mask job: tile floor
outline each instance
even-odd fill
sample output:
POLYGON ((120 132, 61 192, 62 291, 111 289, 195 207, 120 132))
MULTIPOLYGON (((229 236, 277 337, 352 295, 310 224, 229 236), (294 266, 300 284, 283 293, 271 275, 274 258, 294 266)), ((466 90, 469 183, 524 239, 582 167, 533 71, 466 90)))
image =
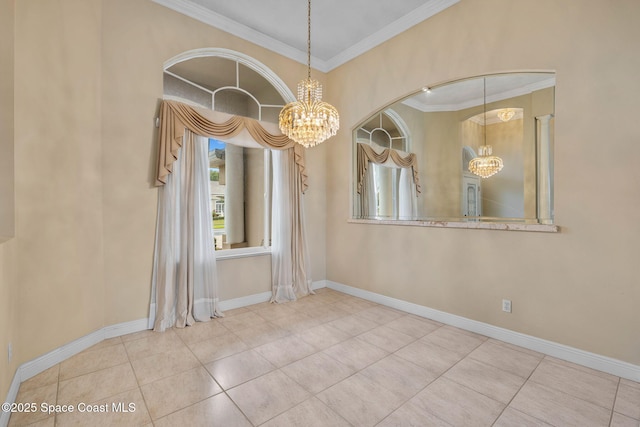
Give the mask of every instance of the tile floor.
POLYGON ((82 426, 266 426, 270 427, 408 426, 640 426, 640 384, 395 310, 328 289, 320 289, 316 295, 283 305, 264 303, 227 312, 224 318, 162 333, 146 331, 107 340, 22 383, 15 402, 57 405, 74 405, 75 412, 49 414, 41 412, 13 414, 8 425, 59 426, 77 425, 82 426))

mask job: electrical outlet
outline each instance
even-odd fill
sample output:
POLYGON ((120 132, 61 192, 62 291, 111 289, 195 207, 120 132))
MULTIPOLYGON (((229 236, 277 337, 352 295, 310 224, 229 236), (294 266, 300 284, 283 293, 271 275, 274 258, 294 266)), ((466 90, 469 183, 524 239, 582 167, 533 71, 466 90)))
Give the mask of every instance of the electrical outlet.
POLYGON ((502 302, 502 310, 505 312, 511 313, 512 309, 511 300, 503 299, 502 302))
POLYGON ((7 350, 8 362, 10 363, 12 359, 12 343, 9 343, 8 346, 7 350))

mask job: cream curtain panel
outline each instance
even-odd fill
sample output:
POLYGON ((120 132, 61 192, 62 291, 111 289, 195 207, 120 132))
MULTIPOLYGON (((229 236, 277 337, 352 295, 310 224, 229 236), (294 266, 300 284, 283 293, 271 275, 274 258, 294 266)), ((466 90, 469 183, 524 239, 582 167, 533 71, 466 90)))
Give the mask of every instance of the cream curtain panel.
POLYGON ((302 186, 301 180, 297 178, 294 154, 292 150, 273 151, 273 204, 272 227, 273 236, 272 251, 272 302, 280 302, 294 301, 298 298, 313 293, 311 286, 310 267, 307 244, 302 186))
POLYGON ((159 190, 157 227, 153 270, 151 311, 153 319, 152 328, 158 332, 174 326, 182 328, 192 324, 196 321, 206 321, 221 314, 217 307, 217 271, 210 210, 208 176, 208 139, 186 131, 184 135, 184 142, 178 152, 178 158, 174 165, 174 173, 167 177, 167 183, 159 190))
POLYGON ((378 151, 368 144, 358 143, 356 156, 357 168, 357 192, 359 196, 359 213, 361 217, 371 216, 371 211, 375 206, 374 181, 370 163, 392 167, 401 168, 400 180, 401 184, 400 191, 401 202, 399 216, 405 218, 412 218, 415 214, 415 205, 414 200, 421 191, 417 163, 417 156, 413 153, 405 153, 392 149, 379 147, 378 151))

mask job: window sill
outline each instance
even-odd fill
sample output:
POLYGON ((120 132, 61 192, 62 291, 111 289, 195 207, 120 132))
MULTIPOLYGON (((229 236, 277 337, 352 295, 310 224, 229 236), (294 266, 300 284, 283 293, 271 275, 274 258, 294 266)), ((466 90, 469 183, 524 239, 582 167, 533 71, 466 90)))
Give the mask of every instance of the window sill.
POLYGON ((267 255, 271 254, 271 247, 251 247, 249 248, 227 249, 223 250, 219 250, 215 252, 216 256, 216 260, 222 260, 239 258, 259 256, 267 255))
POLYGON ((556 233, 560 231, 559 226, 548 224, 533 224, 517 223, 499 222, 459 221, 411 220, 382 220, 360 219, 349 219, 348 223, 360 224, 381 225, 416 226, 424 227, 447 228, 478 229, 492 230, 515 231, 544 232, 556 233))

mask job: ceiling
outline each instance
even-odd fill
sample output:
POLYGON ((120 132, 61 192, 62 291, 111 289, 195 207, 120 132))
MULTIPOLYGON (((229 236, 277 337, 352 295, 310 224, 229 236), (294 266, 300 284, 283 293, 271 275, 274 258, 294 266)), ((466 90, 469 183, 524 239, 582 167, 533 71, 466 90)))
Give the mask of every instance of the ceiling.
MULTIPOLYGON (((311 5, 311 67, 324 72, 328 72, 458 2, 459 0, 315 0, 311 5)), ((307 64, 307 1, 297 0, 152 0, 157 3, 302 63, 307 64)))

